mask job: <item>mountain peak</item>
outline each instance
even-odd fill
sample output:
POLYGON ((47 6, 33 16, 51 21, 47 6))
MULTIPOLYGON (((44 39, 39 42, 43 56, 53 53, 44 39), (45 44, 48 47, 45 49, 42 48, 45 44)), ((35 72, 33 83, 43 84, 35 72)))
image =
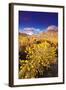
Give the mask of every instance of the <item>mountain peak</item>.
POLYGON ((57 32, 58 31, 58 27, 57 27, 53 25, 49 26, 48 25, 47 31, 52 32, 57 32))

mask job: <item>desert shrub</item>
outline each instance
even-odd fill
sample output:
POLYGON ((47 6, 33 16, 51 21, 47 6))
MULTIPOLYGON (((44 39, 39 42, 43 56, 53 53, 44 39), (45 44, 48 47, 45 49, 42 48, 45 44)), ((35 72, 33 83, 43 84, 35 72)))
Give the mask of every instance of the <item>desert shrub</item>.
POLYGON ((20 59, 22 60, 19 60, 20 67, 19 72, 19 78, 22 79, 31 78, 35 78, 39 76, 40 75, 44 75, 45 70, 48 70, 49 69, 51 64, 55 64, 57 60, 57 56, 56 49, 53 45, 52 47, 51 44, 46 41, 43 42, 38 44, 32 44, 30 47, 28 44, 24 52, 27 53, 26 58, 26 60, 20 59))

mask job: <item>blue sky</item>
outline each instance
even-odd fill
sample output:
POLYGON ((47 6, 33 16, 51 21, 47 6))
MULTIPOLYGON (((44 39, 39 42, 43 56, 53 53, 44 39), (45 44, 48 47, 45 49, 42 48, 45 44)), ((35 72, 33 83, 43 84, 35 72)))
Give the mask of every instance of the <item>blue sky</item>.
POLYGON ((25 27, 26 28, 35 28, 35 30, 39 32, 43 30, 49 26, 53 25, 58 27, 58 13, 46 12, 39 12, 25 11, 19 11, 19 30, 23 31, 25 27))

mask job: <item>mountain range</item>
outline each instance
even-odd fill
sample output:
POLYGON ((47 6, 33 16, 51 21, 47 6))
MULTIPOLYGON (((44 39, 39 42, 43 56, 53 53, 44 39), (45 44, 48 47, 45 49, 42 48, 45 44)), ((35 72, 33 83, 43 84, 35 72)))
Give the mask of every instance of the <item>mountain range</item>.
POLYGON ((35 34, 36 35, 41 33, 50 32, 58 32, 58 28, 56 26, 52 25, 50 27, 49 25, 46 29, 42 30, 34 28, 24 28, 23 30, 19 31, 19 33, 27 35, 34 35, 35 34))

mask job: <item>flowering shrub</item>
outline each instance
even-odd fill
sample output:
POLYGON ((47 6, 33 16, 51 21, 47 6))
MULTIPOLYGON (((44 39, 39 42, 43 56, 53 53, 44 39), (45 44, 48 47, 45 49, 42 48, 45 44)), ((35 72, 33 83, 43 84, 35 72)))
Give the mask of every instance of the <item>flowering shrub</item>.
POLYGON ((44 75, 47 69, 48 71, 51 66, 51 64, 55 64, 57 61, 57 56, 56 49, 57 51, 56 47, 52 46, 51 43, 49 43, 46 41, 43 42, 38 44, 34 43, 30 45, 28 43, 27 46, 25 48, 24 52, 27 53, 26 58, 26 60, 20 59, 19 62, 20 66, 19 71, 19 78, 21 79, 34 78, 38 78, 40 76, 44 76, 44 75))

